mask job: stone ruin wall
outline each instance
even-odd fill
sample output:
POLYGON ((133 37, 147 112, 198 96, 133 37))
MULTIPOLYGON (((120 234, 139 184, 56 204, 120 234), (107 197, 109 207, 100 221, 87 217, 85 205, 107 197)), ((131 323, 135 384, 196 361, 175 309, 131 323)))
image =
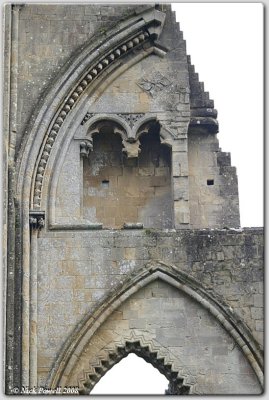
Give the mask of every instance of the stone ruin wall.
MULTIPOLYGON (((178 211, 179 227, 190 224, 192 228, 212 226, 217 227, 238 227, 240 224, 236 173, 230 164, 229 153, 221 153, 216 136, 197 131, 197 126, 190 125, 188 143, 184 137, 190 115, 189 100, 192 106, 191 115, 200 115, 202 110, 209 110, 212 117, 216 116, 213 102, 203 88, 203 84, 199 82, 198 76, 186 55, 186 44, 173 15, 167 9, 167 16, 159 42, 171 49, 165 58, 153 54, 131 67, 111 82, 100 86, 89 99, 87 108, 94 114, 106 113, 115 114, 143 114, 155 116, 177 135, 183 135, 174 146, 171 169, 173 179, 175 207, 178 211), (207 182, 214 180, 214 185, 209 187, 207 182), (190 84, 191 93, 184 92, 190 84)), ((115 7, 108 5, 99 6, 95 5, 33 5, 27 4, 22 7, 14 7, 16 38, 6 36, 6 51, 13 40, 17 49, 14 66, 18 70, 13 85, 16 96, 16 109, 13 116, 16 133, 13 146, 19 151, 20 146, 24 146, 22 138, 29 132, 36 114, 56 76, 61 74, 61 68, 81 51, 89 40, 100 35, 105 35, 109 29, 127 16, 139 11, 149 6, 119 5, 115 7)), ((7 12, 6 24, 10 23, 7 12)))
MULTIPOLYGON (((150 264, 155 265, 162 261, 193 277, 204 287, 211 292, 247 325, 259 345, 263 346, 263 271, 262 267, 263 237, 262 231, 258 229, 246 229, 241 231, 231 230, 194 230, 181 232, 171 231, 147 230, 143 232, 129 231, 114 231, 74 233, 62 232, 42 233, 39 242, 39 256, 43 261, 38 273, 38 374, 40 385, 44 384, 57 354, 68 337, 86 313, 90 315, 113 289, 121 286, 130 275, 150 264)), ((109 336, 94 339, 103 347, 107 343, 113 342, 112 336, 118 340, 133 331, 138 335, 149 335, 159 343, 166 343, 173 354, 180 358, 188 357, 184 363, 198 379, 195 388, 196 392, 231 393, 256 393, 257 383, 248 366, 244 362, 239 352, 233 359, 235 345, 232 338, 228 339, 220 324, 214 320, 210 314, 176 289, 161 280, 155 283, 147 286, 136 293, 111 316, 104 329, 109 336), (202 364, 210 377, 198 387, 204 374, 201 370, 202 364), (218 374, 223 374, 222 379, 218 378, 218 374), (235 380, 235 374, 239 376, 239 380, 235 380)), ((72 377, 72 385, 78 385, 77 376, 84 368, 77 366, 72 377)), ((85 350, 85 359, 82 363, 85 369, 91 358, 85 350)))
MULTIPOLYGON (((94 335, 64 378, 68 384, 83 387, 89 368, 94 376, 99 359, 109 359, 108 353, 132 337, 150 347, 151 355, 163 347, 167 348, 174 366, 194 394, 260 393, 261 387, 256 375, 235 341, 216 318, 188 295, 167 281, 174 270, 185 274, 203 287, 244 331, 249 343, 260 351, 263 345, 263 235, 262 229, 236 229, 240 226, 236 170, 231 165, 229 153, 221 152, 216 134, 218 130, 214 106, 187 57, 185 41, 169 5, 159 7, 167 15, 154 51, 139 59, 133 65, 131 55, 127 54, 117 73, 103 81, 89 96, 84 97, 54 149, 44 179, 44 191, 40 209, 45 212, 45 226, 34 234, 37 267, 35 284, 37 297, 35 326, 37 330, 34 345, 36 371, 30 373, 37 385, 47 385, 64 346, 85 317, 96 311, 105 299, 136 273, 160 266, 158 278, 136 291, 114 311, 94 335), (90 138, 93 148, 89 157, 82 157, 81 141, 90 138), (126 133, 139 137, 139 149, 126 140, 126 133), (127 224, 143 223, 144 230, 121 229, 127 224), (137 158, 125 157, 130 152, 137 152, 137 158), (158 122, 150 125, 145 124, 151 118, 158 122), (144 126, 138 123, 144 118, 144 126)), ((26 4, 6 7, 6 23, 5 53, 13 58, 5 57, 5 73, 12 78, 5 80, 5 93, 13 106, 4 108, 4 117, 11 121, 9 126, 13 133, 5 143, 8 150, 10 199, 16 199, 9 209, 9 228, 14 241, 8 240, 7 255, 10 271, 14 273, 7 282, 8 298, 7 314, 13 316, 12 323, 7 328, 11 338, 7 345, 9 361, 17 367, 7 373, 7 385, 28 381, 25 360, 20 357, 27 345, 21 335, 27 316, 20 314, 25 305, 17 293, 25 294, 25 287, 20 286, 28 272, 21 270, 23 250, 21 238, 21 230, 29 234, 26 224, 20 221, 21 207, 30 201, 24 198, 13 183, 24 155, 35 142, 28 143, 27 138, 38 114, 57 80, 87 47, 90 40, 101 42, 115 25, 148 9, 152 5, 56 5, 26 4)), ((50 123, 44 119, 41 125, 50 123)))

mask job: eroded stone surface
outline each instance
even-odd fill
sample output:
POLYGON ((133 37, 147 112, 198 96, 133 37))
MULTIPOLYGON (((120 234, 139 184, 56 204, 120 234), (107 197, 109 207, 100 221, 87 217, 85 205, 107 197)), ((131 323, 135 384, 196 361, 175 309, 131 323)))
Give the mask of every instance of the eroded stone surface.
MULTIPOLYGON (((48 371, 56 353, 85 314, 90 314, 99 302, 130 275, 151 261, 160 260, 174 265, 196 279, 210 291, 212 289, 246 324, 252 332, 256 340, 262 345, 263 337, 261 329, 262 318, 262 257, 263 234, 261 230, 246 230, 239 232, 228 230, 214 230, 174 232, 150 231, 107 231, 92 233, 43 234, 39 241, 39 254, 44 263, 39 272, 39 304, 40 326, 38 334, 39 340, 39 352, 42 357, 42 370, 46 365, 48 371)), ((165 312, 166 316, 159 319, 160 309, 168 292, 172 291, 176 297, 181 295, 174 289, 163 289, 155 287, 153 296, 148 288, 136 294, 134 298, 144 298, 147 291, 146 299, 155 298, 151 301, 157 306, 152 308, 149 314, 138 313, 128 306, 135 301, 133 299, 125 307, 124 329, 143 328, 147 333, 149 325, 154 325, 161 332, 163 319, 176 330, 183 329, 187 322, 187 316, 192 317, 192 306, 186 308, 185 322, 180 316, 179 306, 170 299, 170 312, 165 312)), ((206 334, 208 328, 204 326, 205 341, 207 337, 210 355, 214 351, 210 346, 210 335, 206 334)), ((118 326, 118 319, 111 315, 110 320, 114 327, 118 326)), ((173 348, 179 340, 175 332, 174 344, 169 342, 173 348)), ((47 373, 42 374, 40 369, 40 378, 43 383, 47 373)), ((225 360, 220 356, 220 366, 225 360)))
MULTIPOLYGON (((91 380, 86 378, 86 371, 91 371, 92 366, 99 365, 98 360, 108 360, 114 365, 108 354, 112 354, 116 344, 122 348, 124 341, 130 341, 130 337, 133 337, 132 342, 141 341, 144 346, 148 346, 152 353, 154 344, 157 349, 165 346, 167 353, 173 355, 169 361, 173 365, 172 369, 179 371, 179 376, 184 379, 184 384, 190 386, 190 394, 211 393, 219 394, 260 393, 260 389, 256 376, 231 337, 226 333, 218 322, 205 310, 186 295, 161 280, 156 280, 137 292, 113 313, 96 333, 89 345, 85 347, 82 356, 72 372, 72 385, 78 385, 91 380)), ((102 374, 104 369, 99 367, 98 372, 102 374)))
POLYGON ((6 393, 11 393, 14 387, 35 387, 58 383, 64 378, 66 385, 82 386, 87 380, 87 368, 96 376, 101 360, 112 360, 115 353, 130 340, 143 347, 143 355, 152 361, 156 354, 161 360, 157 366, 177 372, 177 385, 168 373, 171 392, 184 378, 183 393, 212 394, 256 394, 261 392, 261 370, 260 351, 263 347, 263 233, 261 229, 234 229, 240 226, 236 169, 231 166, 230 154, 221 152, 216 134, 218 130, 217 113, 187 54, 185 41, 169 5, 26 4, 5 6, 5 98, 4 119, 7 180, 5 226, 7 273, 7 312, 6 393), (145 269, 152 275, 158 262, 168 267, 167 281, 155 280, 128 296, 125 292, 121 303, 108 317, 87 343, 76 342, 73 336, 85 321, 102 309, 111 296, 121 292, 128 281, 145 269), (187 279, 194 278, 205 295, 202 304, 190 298, 181 286, 174 287, 168 279, 175 270, 187 279), (212 295, 218 311, 222 308, 226 317, 216 311, 209 313, 207 298, 212 295), (239 329, 244 344, 228 328, 231 321, 239 329))

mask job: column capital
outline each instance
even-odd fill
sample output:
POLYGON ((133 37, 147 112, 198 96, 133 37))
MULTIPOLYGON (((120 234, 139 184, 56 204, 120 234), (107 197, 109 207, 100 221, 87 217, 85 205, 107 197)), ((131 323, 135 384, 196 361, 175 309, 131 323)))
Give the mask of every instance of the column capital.
POLYGON ((29 223, 31 228, 34 229, 41 229, 44 227, 45 223, 45 211, 42 211, 30 210, 29 215, 29 223))

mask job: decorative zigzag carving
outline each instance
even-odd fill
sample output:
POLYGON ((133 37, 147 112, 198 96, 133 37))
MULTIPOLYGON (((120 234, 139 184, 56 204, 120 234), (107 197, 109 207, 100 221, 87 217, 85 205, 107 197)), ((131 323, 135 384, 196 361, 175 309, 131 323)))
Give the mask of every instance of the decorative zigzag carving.
MULTIPOLYGON (((80 394, 89 394, 97 383, 105 374, 109 370, 122 359, 126 357, 128 354, 133 353, 150 363, 162 373, 169 381, 169 386, 165 393, 167 394, 180 395, 189 394, 191 386, 184 384, 184 377, 180 376, 179 368, 181 367, 174 365, 176 364, 168 350, 154 344, 152 340, 147 340, 141 335, 137 336, 133 331, 129 338, 117 343, 112 346, 108 346, 105 350, 106 356, 103 355, 99 360, 92 364, 88 370, 83 372, 83 377, 79 380, 80 394)), ((102 353, 104 353, 104 349, 102 349, 102 353)))

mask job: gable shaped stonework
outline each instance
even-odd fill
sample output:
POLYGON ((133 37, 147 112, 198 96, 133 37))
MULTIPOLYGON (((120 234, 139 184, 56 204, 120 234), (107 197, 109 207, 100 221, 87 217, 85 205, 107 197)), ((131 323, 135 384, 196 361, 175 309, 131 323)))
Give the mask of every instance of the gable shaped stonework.
POLYGON ((260 228, 240 228, 238 193, 236 170, 230 163, 230 154, 221 152, 216 134, 218 130, 217 113, 187 54, 182 32, 169 5, 30 4, 5 6, 5 103, 4 107, 5 165, 4 259, 6 267, 6 330, 5 389, 8 394, 23 392, 23 388, 41 388, 78 387, 78 394, 88 394, 105 373, 130 352, 137 354, 157 368, 169 379, 167 394, 258 394, 263 391, 263 232, 260 228))

